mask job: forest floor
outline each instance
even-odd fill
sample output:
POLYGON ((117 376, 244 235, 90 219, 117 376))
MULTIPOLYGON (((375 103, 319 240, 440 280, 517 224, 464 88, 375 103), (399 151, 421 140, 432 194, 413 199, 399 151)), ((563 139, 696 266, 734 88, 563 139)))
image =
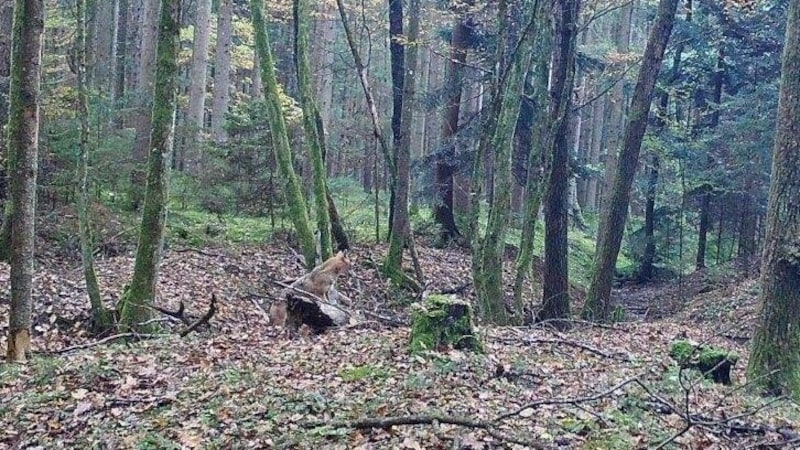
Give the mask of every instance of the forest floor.
MULTIPOLYGON (((164 322, 164 335, 133 342, 98 342, 87 330, 88 308, 80 262, 51 255, 39 257, 35 282, 34 356, 24 365, 0 364, 0 448, 96 448, 100 449, 237 448, 389 448, 416 449, 545 448, 580 449, 687 448, 695 449, 800 448, 800 406, 787 400, 754 396, 745 382, 749 338, 754 317, 757 285, 733 269, 701 272, 675 282, 622 288, 616 294, 626 309, 627 321, 603 327, 577 322, 569 332, 561 333, 545 327, 482 327, 479 332, 487 345, 486 356, 453 351, 416 356, 408 354, 409 327, 392 325, 375 318, 391 316, 401 321, 413 297, 395 294, 375 268, 385 251, 381 246, 354 248, 353 267, 339 288, 353 300, 359 323, 316 336, 303 335, 291 338, 268 324, 264 309, 281 288, 270 280, 290 280, 304 273, 298 257, 279 244, 261 248, 215 249, 170 249, 163 261, 158 304, 174 311, 182 300, 195 318, 206 312, 212 292, 218 300, 218 311, 207 328, 180 338, 181 323, 164 322), (715 385, 694 372, 680 369, 668 354, 671 342, 679 338, 722 347, 742 355, 732 372, 733 386, 715 385), (372 428, 363 420, 395 418, 398 425, 372 428)), ((450 289, 471 296, 469 258, 463 250, 418 248, 432 292, 450 289)), ((109 305, 113 305, 132 273, 133 259, 129 255, 99 259, 97 268, 109 305)), ((5 348, 9 305, 6 290, 0 295, 0 347, 5 348)), ((8 286, 9 266, 1 264, 0 285, 8 286)))

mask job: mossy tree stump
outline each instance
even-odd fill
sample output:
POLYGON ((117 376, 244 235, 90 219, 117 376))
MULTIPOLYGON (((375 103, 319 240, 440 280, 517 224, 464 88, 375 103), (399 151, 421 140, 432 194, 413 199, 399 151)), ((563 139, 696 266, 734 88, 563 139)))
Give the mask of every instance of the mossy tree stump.
POLYGON ((452 348, 483 353, 484 349, 483 345, 476 335, 472 318, 472 306, 467 302, 452 296, 436 295, 430 295, 421 303, 413 304, 411 314, 412 324, 410 346, 412 353, 430 350, 439 350, 452 348))
POLYGON ((735 353, 708 346, 699 345, 688 341, 681 340, 673 342, 670 351, 670 356, 678 362, 683 367, 695 369, 704 374, 707 378, 711 378, 714 382, 728 385, 732 384, 730 374, 731 368, 735 365, 738 360, 738 355, 735 353))

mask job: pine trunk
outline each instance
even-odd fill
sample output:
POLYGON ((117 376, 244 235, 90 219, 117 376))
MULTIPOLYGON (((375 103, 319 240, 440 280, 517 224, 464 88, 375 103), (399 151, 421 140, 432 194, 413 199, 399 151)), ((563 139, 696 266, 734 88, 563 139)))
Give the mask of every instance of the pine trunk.
POLYGON ((7 343, 7 361, 23 362, 31 346, 32 282, 34 269, 35 217, 38 150, 40 86, 44 23, 44 2, 40 0, 17 0, 15 4, 12 38, 11 68, 9 94, 9 119, 7 127, 9 161, 11 218, 9 333, 7 343))
POLYGON ((797 201, 800 197, 800 141, 797 137, 800 132, 800 0, 792 0, 789 5, 780 90, 777 127, 773 152, 772 172, 769 196, 764 252, 762 257, 760 307, 748 370, 748 380, 775 395, 787 395, 800 400, 800 276, 800 205, 797 201))
MULTIPOLYGON (((220 0, 217 27, 217 41, 215 50, 213 87, 214 89, 211 120, 211 134, 215 143, 219 144, 227 141, 227 134, 223 127, 228 107, 230 78, 231 55, 233 28, 232 20, 233 12, 233 0, 220 0)), ((258 66, 255 70, 259 70, 258 66)))
POLYGON ((132 280, 123 295, 118 308, 120 312, 120 326, 124 329, 147 333, 154 325, 145 323, 150 317, 155 296, 162 251, 169 194, 169 175, 172 158, 174 123, 178 82, 178 55, 180 43, 181 1, 162 1, 157 38, 155 85, 152 112, 152 128, 149 146, 148 171, 141 225, 132 280))
POLYGON ((545 238, 543 288, 543 304, 538 316, 539 321, 552 321, 552 325, 560 329, 568 328, 568 323, 563 320, 570 317, 570 304, 568 270, 568 244, 567 235, 568 229, 569 137, 569 113, 574 82, 577 20, 579 20, 579 1, 558 0, 554 8, 554 19, 555 29, 553 51, 553 70, 550 97, 551 101, 550 112, 551 133, 548 180, 545 201, 545 238))
POLYGON ((434 207, 434 218, 440 229, 440 240, 445 244, 459 235, 454 216, 453 208, 454 170, 456 140, 461 102, 464 66, 467 58, 467 16, 459 15, 453 28, 450 45, 451 49, 450 57, 445 74, 444 88, 446 92, 446 97, 442 120, 441 139, 444 148, 438 150, 435 159, 434 183, 436 191, 436 199, 434 207))
POLYGON ((178 160, 178 168, 186 167, 193 173, 201 173, 203 154, 203 131, 205 115, 206 83, 206 77, 208 62, 208 50, 210 35, 211 0, 198 0, 195 18, 194 35, 189 81, 189 105, 187 113, 186 122, 190 138, 184 147, 181 156, 178 160))
POLYGON ((660 0, 656 17, 649 35, 642 63, 630 107, 630 112, 612 188, 607 203, 603 205, 601 223, 605 225, 600 231, 592 272, 591 282, 582 314, 588 320, 607 321, 610 314, 610 299, 617 257, 620 249, 630 198, 630 191, 638 163, 639 153, 646 128, 654 89, 674 22, 678 0, 660 0))

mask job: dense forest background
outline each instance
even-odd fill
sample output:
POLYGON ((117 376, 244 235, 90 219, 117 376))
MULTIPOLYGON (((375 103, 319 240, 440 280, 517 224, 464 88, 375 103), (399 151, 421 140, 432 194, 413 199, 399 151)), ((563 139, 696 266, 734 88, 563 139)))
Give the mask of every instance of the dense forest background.
POLYGON ((67 442, 61 424, 118 429, 112 417, 146 417, 148 429, 114 440, 78 432, 79 443, 144 448, 224 446, 241 439, 267 446, 365 446, 384 440, 409 449, 451 441, 453 449, 507 446, 554 448, 571 443, 588 448, 712 448, 716 445, 793 446, 800 440, 796 427, 800 358, 798 249, 800 178, 797 161, 799 0, 370 1, 152 0, 0 0, 0 202, 3 206, 0 237, 0 279, 9 279, 9 295, 0 298, 9 361, 33 361, 23 369, 1 366, 0 387, 19 411, 52 403, 45 395, 49 377, 67 381, 63 401, 75 403, 71 418, 0 420, 14 435, 0 444, 67 442), (423 432, 388 437, 375 430, 430 424, 451 427, 434 437, 423 432), (358 382, 380 391, 380 405, 354 406, 358 382), (191 397, 211 399, 202 418, 192 417, 191 397), (432 322, 445 328, 432 343, 419 336, 432 322), (422 397, 443 402, 437 410, 402 400, 422 397), (93 350, 119 363, 94 367, 93 350), (194 361, 188 367, 161 365, 168 357, 194 361), (77 359, 91 367, 87 375, 68 366, 77 359), (526 421, 544 405, 543 425, 526 421), (235 416, 243 429, 219 432, 235 416), (402 384, 399 404, 385 393, 402 384), (187 396, 169 388, 178 376, 187 396), (174 428, 182 419, 192 422, 191 432, 174 428), (229 401, 215 399, 235 386, 229 401), (373 430, 355 436, 339 429, 373 430), (270 395, 258 381, 269 376, 270 395), (469 379, 459 392, 458 373, 469 379), (334 394, 347 383, 347 398, 334 394))

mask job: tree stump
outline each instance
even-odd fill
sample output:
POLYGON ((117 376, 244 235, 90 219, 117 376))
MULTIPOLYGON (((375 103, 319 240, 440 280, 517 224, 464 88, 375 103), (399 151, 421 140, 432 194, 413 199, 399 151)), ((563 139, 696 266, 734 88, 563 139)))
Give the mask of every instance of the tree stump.
POLYGON ((297 295, 287 294, 286 299, 286 326, 291 329, 296 330, 303 325, 307 325, 318 334, 331 327, 344 325, 349 323, 350 317, 348 313, 342 309, 334 305, 297 295))
POLYGON ((735 365, 738 360, 738 355, 735 353, 708 346, 703 346, 687 341, 680 340, 673 342, 670 351, 670 356, 678 362, 681 367, 694 369, 700 371, 705 377, 710 378, 715 382, 727 385, 732 384, 730 374, 731 368, 735 365))
POLYGON ((411 314, 412 324, 410 344, 411 352, 416 353, 428 350, 445 350, 451 348, 474 351, 480 353, 484 353, 484 346, 475 333, 472 317, 472 309, 469 303, 453 296, 437 295, 431 295, 419 303, 413 304, 411 314))

